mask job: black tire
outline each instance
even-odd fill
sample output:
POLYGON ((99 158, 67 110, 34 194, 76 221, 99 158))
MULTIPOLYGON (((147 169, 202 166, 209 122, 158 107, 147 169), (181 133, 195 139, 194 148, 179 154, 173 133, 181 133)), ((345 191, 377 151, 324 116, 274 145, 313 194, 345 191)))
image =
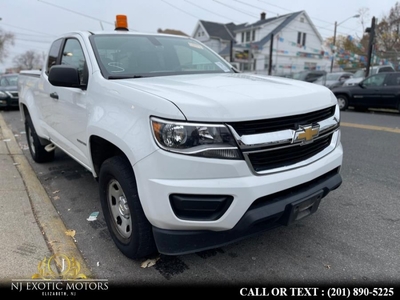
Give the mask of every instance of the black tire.
POLYGON ((346 95, 340 94, 338 95, 336 95, 336 96, 340 110, 343 111, 347 109, 348 109, 348 97, 346 95))
POLYGON ((152 227, 145 215, 138 196, 135 176, 130 163, 125 157, 119 156, 115 156, 106 160, 102 165, 99 174, 99 184, 100 198, 103 214, 111 236, 117 247, 125 256, 131 259, 137 259, 154 254, 157 251, 152 231, 152 227))
POLYGON ((55 151, 54 150, 49 152, 45 150, 45 145, 43 146, 40 142, 39 138, 33 125, 33 123, 29 115, 26 116, 25 125, 25 129, 29 150, 32 157, 35 162, 40 163, 48 162, 53 160, 55 155, 55 151))

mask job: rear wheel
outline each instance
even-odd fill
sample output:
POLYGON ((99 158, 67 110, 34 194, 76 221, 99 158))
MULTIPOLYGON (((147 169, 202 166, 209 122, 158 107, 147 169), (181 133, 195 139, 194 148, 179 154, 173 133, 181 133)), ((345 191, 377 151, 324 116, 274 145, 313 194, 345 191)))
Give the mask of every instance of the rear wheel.
POLYGON ((100 170, 99 177, 100 200, 105 220, 112 238, 120 251, 129 258, 134 259, 138 259, 152 254, 156 252, 156 248, 152 232, 152 228, 145 215, 138 196, 135 177, 130 162, 125 158, 121 156, 116 156, 106 160, 102 165, 100 170))
POLYGON ((38 163, 48 162, 54 159, 55 152, 54 150, 49 152, 45 150, 45 146, 42 145, 34 127, 30 116, 28 115, 26 116, 25 125, 25 129, 29 150, 34 161, 38 163))
POLYGON ((348 100, 347 96, 343 95, 338 95, 336 96, 337 100, 340 110, 344 111, 345 110, 348 108, 348 100))

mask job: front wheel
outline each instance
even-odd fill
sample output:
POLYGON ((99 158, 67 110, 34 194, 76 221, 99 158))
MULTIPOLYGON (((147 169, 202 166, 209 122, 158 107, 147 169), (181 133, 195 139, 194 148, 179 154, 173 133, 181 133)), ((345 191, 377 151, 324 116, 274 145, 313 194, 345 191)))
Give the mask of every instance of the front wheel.
POLYGON ((347 96, 343 95, 337 95, 336 98, 337 96, 337 100, 340 110, 342 111, 346 110, 348 107, 348 100, 347 96))
POLYGON ((152 228, 145 215, 138 196, 135 177, 130 162, 125 158, 121 156, 116 156, 108 159, 102 164, 99 175, 99 180, 100 200, 105 220, 112 238, 119 250, 127 257, 133 259, 138 259, 147 256, 156 252, 156 248, 152 232, 152 228))
POLYGON ((53 150, 49 152, 45 150, 45 146, 42 145, 34 127, 30 116, 28 115, 26 116, 25 125, 25 129, 29 150, 34 161, 38 163, 48 162, 53 160, 55 155, 55 151, 53 150))

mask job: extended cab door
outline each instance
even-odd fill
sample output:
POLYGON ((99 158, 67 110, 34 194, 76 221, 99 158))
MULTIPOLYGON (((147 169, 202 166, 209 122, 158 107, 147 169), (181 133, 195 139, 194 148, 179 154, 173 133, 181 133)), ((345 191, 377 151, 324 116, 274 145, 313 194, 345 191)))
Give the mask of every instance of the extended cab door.
MULTIPOLYGON (((45 67, 41 74, 40 84, 38 85, 36 93, 34 96, 35 100, 35 107, 31 108, 36 111, 36 118, 33 118, 33 120, 40 123, 39 125, 50 140, 52 140, 54 135, 53 118, 53 110, 54 102, 50 96, 50 92, 53 88, 53 87, 48 80, 48 76, 50 68, 54 65, 59 64, 59 56, 63 43, 63 39, 59 39, 54 41, 50 48, 45 67)), ((36 123, 35 126, 39 126, 36 123)))
MULTIPOLYGON (((88 97, 86 89, 78 88, 61 87, 51 86, 49 93, 53 103, 52 112, 51 123, 54 130, 52 138, 55 144, 61 148, 81 163, 88 166, 88 153, 86 131, 88 119, 87 110, 87 105, 88 97)), ((65 38, 60 54, 59 61, 60 65, 70 65, 77 68, 80 76, 81 85, 87 87, 88 83, 88 66, 83 45, 78 37, 65 38)))
POLYGON ((365 79, 360 83, 361 87, 353 96, 355 101, 354 100, 356 106, 365 107, 375 107, 376 103, 380 100, 380 92, 384 82, 387 73, 382 73, 380 74, 372 75, 365 79))
POLYGON ((398 109, 400 104, 400 73, 387 73, 385 81, 380 92, 380 98, 378 102, 377 103, 377 108, 379 108, 398 109))

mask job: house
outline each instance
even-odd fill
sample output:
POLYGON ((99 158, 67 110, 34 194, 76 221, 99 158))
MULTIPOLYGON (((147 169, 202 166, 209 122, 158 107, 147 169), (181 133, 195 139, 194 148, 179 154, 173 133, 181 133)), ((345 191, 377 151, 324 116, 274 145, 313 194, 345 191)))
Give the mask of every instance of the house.
POLYGON ((218 53, 228 61, 235 63, 240 70, 261 73, 270 73, 276 75, 280 75, 307 70, 329 70, 331 56, 328 49, 324 49, 323 39, 305 11, 298 12, 267 18, 265 12, 260 13, 260 19, 253 23, 236 24, 232 23, 224 24, 199 20, 192 35, 192 37, 202 42, 218 53))

